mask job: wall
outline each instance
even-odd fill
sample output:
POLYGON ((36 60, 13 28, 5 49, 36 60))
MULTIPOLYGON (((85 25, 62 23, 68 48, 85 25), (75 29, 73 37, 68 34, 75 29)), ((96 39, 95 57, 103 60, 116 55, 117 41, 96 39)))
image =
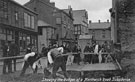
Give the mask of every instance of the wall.
POLYGON ((42 44, 45 44, 46 48, 48 46, 47 43, 47 39, 46 41, 47 37, 47 29, 46 28, 42 28, 42 32, 43 34, 42 35, 38 35, 38 48, 40 53, 42 49, 42 44))
POLYGON ((134 6, 135 2, 134 0, 119 0, 118 4, 117 2, 118 6, 116 6, 118 9, 117 14, 118 12, 118 18, 117 16, 118 22, 117 21, 118 25, 118 29, 117 27, 118 31, 118 38, 120 41, 122 46, 122 50, 126 50, 131 51, 135 49, 135 27, 134 29, 135 25, 135 4, 134 6))
POLYGON ((89 30, 89 34, 94 36, 94 39, 98 41, 99 41, 100 45, 101 44, 105 41, 110 41, 111 39, 111 31, 109 30, 95 29, 93 30, 89 30), (94 34, 93 32, 94 30, 94 34), (103 32, 104 30, 104 34, 103 32), (103 37, 104 36, 106 37, 103 37))

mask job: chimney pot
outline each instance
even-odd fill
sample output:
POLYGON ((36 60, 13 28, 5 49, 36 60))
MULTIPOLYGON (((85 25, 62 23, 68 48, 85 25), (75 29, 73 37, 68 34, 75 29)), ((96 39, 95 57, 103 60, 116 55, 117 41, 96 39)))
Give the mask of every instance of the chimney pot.
POLYGON ((55 6, 55 2, 51 2, 52 6, 56 7, 55 6))
POLYGON ((68 5, 68 9, 71 9, 71 5, 68 5))
POLYGON ((107 20, 107 23, 109 23, 109 20, 107 20))
POLYGON ((89 20, 89 24, 93 23, 91 22, 93 21, 89 20))
POLYGON ((97 21, 100 23, 100 20, 97 21))

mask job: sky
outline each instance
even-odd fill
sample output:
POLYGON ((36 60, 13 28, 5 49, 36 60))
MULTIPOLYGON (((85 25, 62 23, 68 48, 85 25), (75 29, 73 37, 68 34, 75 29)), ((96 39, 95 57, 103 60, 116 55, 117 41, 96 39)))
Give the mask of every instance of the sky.
MULTIPOLYGON (((84 9, 88 12, 88 20, 91 20, 93 22, 98 22, 98 20, 101 20, 101 22, 105 22, 109 19, 110 21, 110 15, 109 10, 112 6, 112 0, 50 0, 51 2, 55 2, 55 6, 58 8, 63 9, 67 9, 70 4, 73 10, 77 10, 84 9)), ((14 0, 17 2, 23 5, 24 4, 30 0, 14 0)))

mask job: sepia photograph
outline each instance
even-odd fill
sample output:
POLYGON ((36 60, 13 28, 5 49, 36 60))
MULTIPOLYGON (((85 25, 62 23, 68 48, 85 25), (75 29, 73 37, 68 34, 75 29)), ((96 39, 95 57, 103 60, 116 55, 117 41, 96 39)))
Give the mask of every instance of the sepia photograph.
POLYGON ((0 82, 135 82, 135 19, 135 0, 0 0, 0 82))

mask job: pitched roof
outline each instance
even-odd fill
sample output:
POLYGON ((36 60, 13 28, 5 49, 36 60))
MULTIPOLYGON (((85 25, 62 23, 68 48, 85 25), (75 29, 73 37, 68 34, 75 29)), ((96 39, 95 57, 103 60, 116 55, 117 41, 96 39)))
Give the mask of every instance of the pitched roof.
POLYGON ((102 22, 100 23, 91 23, 88 25, 88 29, 108 29, 110 26, 110 22, 102 22))
POLYGON ((27 10, 35 14, 36 14, 38 13, 29 8, 25 6, 20 4, 14 0, 10 0, 11 2, 27 10))
POLYGON ((84 17, 86 16, 87 12, 86 10, 73 10, 73 12, 74 24, 82 24, 83 18, 84 17))

